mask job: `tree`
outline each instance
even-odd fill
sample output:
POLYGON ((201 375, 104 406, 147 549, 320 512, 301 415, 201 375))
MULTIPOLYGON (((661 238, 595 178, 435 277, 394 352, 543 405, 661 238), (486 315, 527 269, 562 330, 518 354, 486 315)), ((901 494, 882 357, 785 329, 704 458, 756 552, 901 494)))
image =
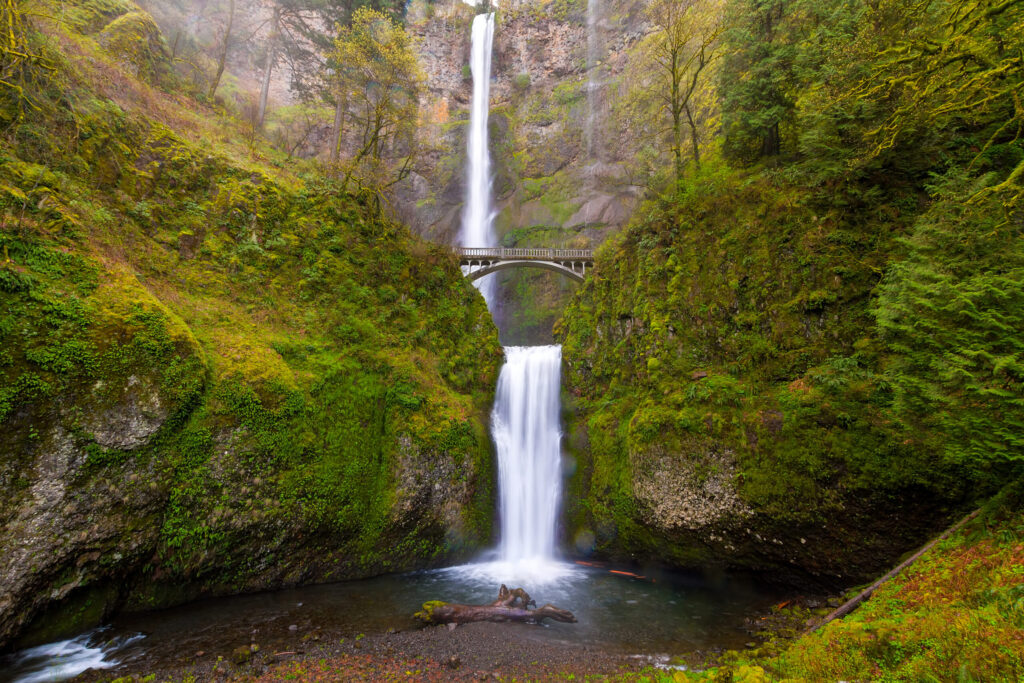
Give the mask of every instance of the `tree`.
MULTIPOLYGON (((870 134, 877 152, 889 149, 917 131, 942 128, 985 129, 986 133, 978 158, 994 146, 1020 141, 1024 131, 1024 0, 958 0, 923 4, 892 0, 888 5, 889 14, 898 16, 908 29, 902 39, 880 54, 869 78, 851 93, 853 97, 892 102, 892 113, 870 134)), ((1009 205, 1024 200, 1024 159, 1020 159, 1006 174, 1001 182, 983 190, 982 194, 1006 194, 1009 205)))
POLYGON ((728 156, 745 163, 781 154, 784 145, 782 127, 791 118, 794 108, 792 89, 795 80, 793 72, 795 42, 790 34, 787 0, 733 0, 727 11, 730 27, 726 34, 727 56, 720 73, 725 149, 728 156))
POLYGON ((33 39, 29 18, 30 14, 23 0, 2 0, 0 7, 0 94, 5 99, 13 95, 14 107, 10 110, 5 102, 0 118, 6 121, 21 120, 25 115, 26 109, 39 110, 30 95, 30 91, 38 85, 43 74, 55 72, 55 68, 43 54, 33 39))
MULTIPOLYGON (((209 88, 208 99, 213 100, 225 69, 226 62, 232 35, 235 13, 235 0, 229 0, 229 8, 227 21, 222 38, 221 49, 219 54, 217 70, 209 88)), ((177 47, 177 41, 176 39, 175 52, 177 47)))
POLYGON ((309 101, 329 92, 319 78, 325 67, 325 55, 332 50, 332 27, 349 25, 356 10, 360 7, 372 7, 399 17, 405 4, 395 4, 386 0, 271 0, 270 7, 269 32, 266 43, 264 67, 258 108, 258 125, 262 128, 266 117, 272 73, 279 59, 283 59, 290 68, 292 90, 304 100, 309 101))
POLYGON ((713 0, 656 0, 647 9, 648 17, 656 29, 643 45, 641 66, 637 73, 649 73, 649 78, 638 80, 636 88, 641 97, 655 101, 657 110, 668 119, 667 127, 670 133, 676 180, 681 180, 684 170, 684 126, 689 128, 692 156, 695 164, 699 166, 700 160, 698 122, 695 115, 696 101, 703 76, 716 57, 723 26, 719 4, 713 0))
POLYGON ((894 389, 894 414, 917 435, 933 430, 939 435, 938 446, 958 460, 982 465, 1024 459, 1024 105, 1024 0, 948 0, 928 4, 891 0, 880 7, 903 28, 903 36, 879 54, 867 78, 852 87, 850 97, 886 102, 888 114, 866 135, 876 155, 891 149, 905 150, 927 137, 944 139, 944 173, 933 170, 928 189, 933 203, 918 219, 906 244, 908 256, 888 269, 874 309, 881 333, 893 354, 886 373, 894 389))
POLYGON ((363 6, 355 11, 350 27, 342 27, 329 58, 335 68, 332 75, 336 97, 346 103, 346 117, 353 125, 351 136, 356 151, 345 163, 342 185, 346 187, 353 181, 360 187, 380 191, 404 179, 410 171, 415 154, 418 113, 418 101, 425 79, 414 52, 410 36, 386 14, 363 6))
POLYGON ((954 174, 942 179, 936 202, 918 221, 908 243, 909 257, 891 266, 880 289, 875 311, 882 336, 892 353, 886 374, 894 389, 894 413, 915 439, 936 433, 937 448, 957 460, 983 466, 1008 460, 1024 460, 1024 214, 1019 204, 1005 211, 995 191, 974 202, 965 201, 975 190, 973 181, 954 174))

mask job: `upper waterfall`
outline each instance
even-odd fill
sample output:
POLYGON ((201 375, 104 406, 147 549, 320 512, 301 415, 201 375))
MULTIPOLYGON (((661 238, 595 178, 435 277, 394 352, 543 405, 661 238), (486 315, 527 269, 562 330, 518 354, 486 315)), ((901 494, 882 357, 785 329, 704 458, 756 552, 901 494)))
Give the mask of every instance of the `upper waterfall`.
MULTIPOLYGON (((461 244, 468 247, 485 247, 497 245, 493 229, 493 216, 491 202, 491 165, 488 146, 488 121, 491 61, 494 25, 494 13, 477 14, 472 25, 472 38, 471 69, 473 80, 473 90, 467 146, 468 166, 466 201, 463 213, 461 244)), ((477 285, 490 308, 494 292, 493 278, 489 277, 479 281, 477 285)))

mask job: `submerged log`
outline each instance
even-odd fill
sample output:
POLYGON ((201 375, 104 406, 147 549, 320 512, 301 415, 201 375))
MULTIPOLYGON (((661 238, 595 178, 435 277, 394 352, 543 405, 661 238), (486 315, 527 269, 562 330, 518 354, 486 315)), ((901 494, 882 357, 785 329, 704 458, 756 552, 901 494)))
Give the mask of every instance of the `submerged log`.
POLYGON ((483 621, 498 622, 521 622, 538 623, 546 618, 567 623, 575 623, 577 618, 569 611, 547 604, 537 608, 534 600, 521 588, 510 590, 503 584, 500 588, 497 600, 487 605, 471 605, 447 603, 442 601, 431 601, 423 604, 423 609, 413 616, 426 624, 460 624, 483 621), (532 604, 536 609, 529 609, 532 604))

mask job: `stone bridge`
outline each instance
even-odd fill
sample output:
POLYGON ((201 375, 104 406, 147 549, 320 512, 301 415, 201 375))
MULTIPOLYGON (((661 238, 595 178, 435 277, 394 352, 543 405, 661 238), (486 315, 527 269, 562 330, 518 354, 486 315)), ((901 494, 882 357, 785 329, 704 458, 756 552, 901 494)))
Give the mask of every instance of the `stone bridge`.
POLYGON ((584 280, 587 268, 593 266, 593 249, 514 248, 476 248, 456 247, 455 251, 460 260, 460 265, 466 268, 465 276, 472 281, 503 269, 522 267, 541 268, 557 272, 580 282, 584 280))

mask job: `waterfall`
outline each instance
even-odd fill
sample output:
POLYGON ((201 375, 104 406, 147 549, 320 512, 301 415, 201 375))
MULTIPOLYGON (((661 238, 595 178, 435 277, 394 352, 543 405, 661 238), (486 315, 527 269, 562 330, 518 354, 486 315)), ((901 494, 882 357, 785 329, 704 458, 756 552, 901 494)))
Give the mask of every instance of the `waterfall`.
POLYGON ((506 361, 499 378, 492 418, 492 428, 498 456, 501 534, 500 559, 507 563, 542 563, 554 559, 555 533, 561 483, 560 445, 560 382, 561 346, 506 347, 506 361))
POLYGON ((587 158, 584 181, 584 202, 588 208, 584 219, 585 225, 592 223, 594 217, 590 215, 593 210, 592 202, 596 189, 594 174, 600 159, 599 141, 595 138, 594 131, 598 106, 598 90, 600 86, 598 79, 601 55, 603 50, 599 26, 601 10, 600 0, 587 0, 587 77, 586 95, 587 112, 584 124, 585 147, 587 158))
MULTIPOLYGON (((466 202, 462 220, 461 245, 468 247, 483 247, 496 246, 496 240, 493 230, 493 217, 491 203, 491 174, 488 141, 489 91, 494 21, 494 13, 477 14, 472 23, 472 39, 471 66, 473 89, 469 131, 467 142, 468 165, 466 202)), ((476 284, 491 308, 495 285, 493 277, 484 277, 476 284)))

